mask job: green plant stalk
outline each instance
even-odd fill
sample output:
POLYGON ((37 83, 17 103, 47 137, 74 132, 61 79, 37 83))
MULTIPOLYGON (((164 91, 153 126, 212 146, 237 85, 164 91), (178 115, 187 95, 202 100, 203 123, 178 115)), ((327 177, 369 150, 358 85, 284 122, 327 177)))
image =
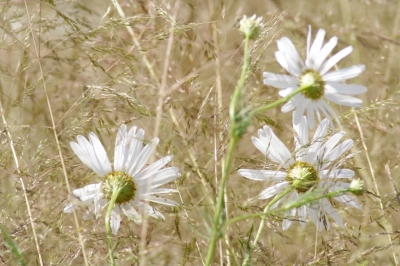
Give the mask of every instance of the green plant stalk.
MULTIPOLYGON (((247 252, 244 260, 242 264, 243 266, 248 264, 251 258, 253 252, 256 247, 262 232, 265 225, 265 221, 266 217, 262 215, 262 219, 260 223, 259 228, 256 235, 252 245, 250 246, 250 250, 247 252)), ((286 190, 279 194, 272 200, 268 203, 268 204, 264 209, 263 214, 267 213, 271 207, 271 206, 284 197, 290 192, 294 189, 291 185, 290 187, 286 189, 286 190)))
POLYGON ((110 261, 110 265, 115 266, 115 261, 114 257, 113 248, 112 233, 110 221, 111 215, 112 210, 114 209, 115 203, 118 197, 121 190, 121 188, 118 189, 114 191, 108 207, 105 220, 106 226, 107 236, 107 240, 109 248, 110 261))
POLYGON ((232 98, 230 104, 229 113, 231 122, 230 129, 230 140, 228 148, 223 171, 222 178, 219 188, 218 196, 215 215, 212 230, 211 236, 209 242, 206 260, 205 265, 208 266, 212 263, 214 256, 216 244, 223 234, 221 230, 225 222, 226 217, 224 216, 225 208, 224 193, 227 181, 232 160, 233 154, 234 149, 240 137, 236 134, 238 125, 236 119, 237 111, 239 107, 240 101, 242 97, 242 90, 244 86, 245 81, 247 72, 250 64, 249 51, 249 36, 247 35, 245 39, 244 48, 244 61, 240 78, 236 87, 232 98))
POLYGON ((291 93, 284 97, 274 102, 267 105, 261 106, 255 109, 249 113, 249 117, 251 118, 257 114, 261 112, 266 111, 275 107, 276 107, 281 104, 285 103, 290 100, 293 96, 299 93, 308 89, 309 89, 310 86, 305 86, 297 89, 291 93))
POLYGON ((10 249, 10 252, 15 256, 17 260, 19 265, 25 266, 27 265, 18 247, 17 246, 10 237, 6 231, 0 223, 0 230, 6 241, 6 242, 10 249))

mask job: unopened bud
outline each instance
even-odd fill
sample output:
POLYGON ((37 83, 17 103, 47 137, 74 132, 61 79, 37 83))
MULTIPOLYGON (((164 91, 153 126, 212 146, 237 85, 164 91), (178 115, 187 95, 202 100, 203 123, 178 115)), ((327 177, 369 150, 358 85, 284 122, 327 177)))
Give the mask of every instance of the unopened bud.
POLYGON ((262 25, 261 20, 262 22, 262 17, 258 17, 258 18, 254 15, 248 19, 245 14, 241 20, 240 19, 240 24, 239 31, 243 33, 244 35, 249 37, 249 39, 255 39, 258 37, 260 29, 261 29, 262 25))

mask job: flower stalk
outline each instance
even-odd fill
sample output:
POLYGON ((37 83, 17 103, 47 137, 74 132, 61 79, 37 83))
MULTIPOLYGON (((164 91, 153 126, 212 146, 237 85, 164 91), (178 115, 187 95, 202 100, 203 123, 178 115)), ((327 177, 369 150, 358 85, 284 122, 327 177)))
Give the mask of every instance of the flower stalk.
POLYGON ((112 238, 111 220, 111 214, 115 206, 118 197, 120 193, 123 188, 121 187, 117 187, 119 188, 114 189, 113 194, 110 200, 106 215, 105 221, 107 234, 107 240, 109 248, 110 264, 110 265, 115 266, 115 261, 114 254, 113 250, 114 250, 112 238))

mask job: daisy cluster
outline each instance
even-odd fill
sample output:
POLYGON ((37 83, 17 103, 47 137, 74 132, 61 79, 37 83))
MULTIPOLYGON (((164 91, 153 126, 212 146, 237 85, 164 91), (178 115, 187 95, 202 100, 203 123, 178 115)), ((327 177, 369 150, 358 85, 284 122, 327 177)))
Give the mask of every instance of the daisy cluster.
MULTIPOLYGON (((345 84, 344 81, 357 76, 364 71, 365 65, 356 65, 345 69, 331 70, 339 61, 352 52, 351 46, 345 48, 329 58, 330 54, 338 43, 338 37, 333 37, 324 45, 325 30, 321 29, 317 32, 315 39, 311 44, 311 26, 307 37, 306 60, 302 59, 291 40, 285 36, 277 41, 278 50, 275 54, 276 60, 290 75, 285 75, 263 72, 264 84, 278 88, 280 96, 285 97, 299 88, 305 88, 293 97, 280 110, 285 113, 292 111, 292 121, 295 134, 294 138, 295 146, 292 153, 267 125, 258 131, 258 137, 252 137, 253 144, 269 160, 278 164, 278 169, 255 170, 249 169, 240 169, 237 173, 252 180, 274 182, 275 184, 262 191, 259 195, 259 199, 266 199, 276 196, 278 200, 269 209, 273 209, 285 201, 295 202, 306 193, 314 190, 326 193, 352 187, 351 179, 356 175, 353 170, 340 167, 344 161, 352 155, 348 153, 353 145, 353 140, 349 139, 341 142, 346 132, 341 131, 329 137, 329 127, 335 132, 333 120, 341 127, 340 123, 329 102, 352 107, 361 107, 361 100, 353 96, 366 92, 366 87, 361 85, 345 84), (311 139, 309 130, 315 129, 315 118, 320 122, 311 139), (288 188, 292 188, 291 192, 282 197, 278 196, 288 188)), ((286 231, 296 219, 305 228, 308 213, 311 220, 319 230, 330 229, 329 215, 339 226, 344 227, 342 219, 327 197, 308 203, 297 208, 288 209, 285 213, 282 226, 286 231)), ((342 194, 332 198, 337 201, 358 209, 362 208, 354 196, 342 194)))
MULTIPOLYGON (((256 148, 267 158, 279 166, 275 169, 254 170, 250 169, 240 169, 237 173, 249 179, 275 183, 258 194, 260 199, 268 199, 275 196, 280 198, 271 206, 271 210, 284 202, 298 200, 305 194, 314 190, 326 193, 352 187, 351 179, 355 176, 354 170, 342 167, 343 162, 351 156, 350 150, 354 144, 352 139, 342 140, 346 133, 342 130, 330 136, 328 132, 336 132, 333 121, 340 125, 339 120, 328 102, 354 107, 361 107, 361 100, 353 96, 366 92, 366 86, 346 84, 343 82, 358 75, 365 70, 363 64, 331 71, 335 65, 352 51, 352 46, 348 47, 329 57, 338 42, 338 37, 333 37, 324 45, 325 31, 321 29, 317 32, 315 39, 311 44, 311 27, 307 39, 306 59, 303 61, 290 39, 284 37, 278 40, 278 50, 275 54, 277 61, 290 75, 284 75, 264 72, 264 84, 278 88, 280 96, 285 97, 300 87, 304 89, 289 100, 282 108, 283 113, 292 111, 295 147, 292 151, 276 136, 270 126, 264 126, 252 140, 256 148), (278 196, 291 187, 290 193, 278 196), (314 131, 316 118, 320 123, 314 131)), ((114 153, 114 161, 112 165, 98 137, 93 132, 86 138, 80 135, 70 144, 73 151, 83 163, 96 173, 102 181, 73 190, 72 194, 78 201, 68 204, 63 210, 68 214, 81 207, 85 207, 86 213, 83 218, 89 220, 93 215, 97 218, 104 207, 111 202, 115 203, 111 212, 110 220, 112 233, 117 234, 121 221, 121 213, 137 223, 142 221, 142 213, 146 213, 154 218, 165 218, 150 202, 176 207, 176 202, 162 196, 178 191, 174 189, 159 187, 180 177, 181 173, 177 167, 165 167, 171 160, 173 156, 166 156, 151 164, 147 165, 159 142, 158 138, 151 139, 145 146, 145 131, 134 126, 129 131, 126 125, 122 125, 117 132, 114 153)), ((296 219, 304 228, 308 217, 319 229, 330 229, 329 216, 342 228, 344 223, 328 198, 322 198, 288 210, 284 215, 282 226, 286 231, 296 219)), ((254 16, 250 18, 244 18, 240 23, 240 31, 249 38, 257 38, 262 20, 254 16)), ((360 210, 361 206, 353 195, 341 194, 332 199, 360 210)))

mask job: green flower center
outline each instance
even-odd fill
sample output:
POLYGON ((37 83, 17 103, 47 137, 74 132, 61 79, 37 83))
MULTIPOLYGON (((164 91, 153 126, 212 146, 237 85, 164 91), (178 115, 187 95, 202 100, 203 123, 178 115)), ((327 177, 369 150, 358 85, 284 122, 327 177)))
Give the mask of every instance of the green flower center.
POLYGON ((304 71, 301 75, 299 79, 299 87, 303 87, 307 86, 309 88, 303 91, 302 92, 302 93, 305 97, 314 101, 318 100, 319 99, 324 95, 325 83, 322 78, 320 74, 317 71, 308 69, 304 71))
POLYGON ((290 166, 286 179, 289 183, 291 185, 300 193, 304 193, 316 185, 317 185, 319 179, 318 174, 314 167, 308 163, 304 162, 297 162, 290 166))
POLYGON ((136 190, 136 186, 132 178, 124 172, 118 171, 108 173, 105 177, 101 187, 103 193, 108 200, 111 200, 113 194, 119 191, 117 198, 115 202, 119 204, 130 201, 134 198, 136 190))

